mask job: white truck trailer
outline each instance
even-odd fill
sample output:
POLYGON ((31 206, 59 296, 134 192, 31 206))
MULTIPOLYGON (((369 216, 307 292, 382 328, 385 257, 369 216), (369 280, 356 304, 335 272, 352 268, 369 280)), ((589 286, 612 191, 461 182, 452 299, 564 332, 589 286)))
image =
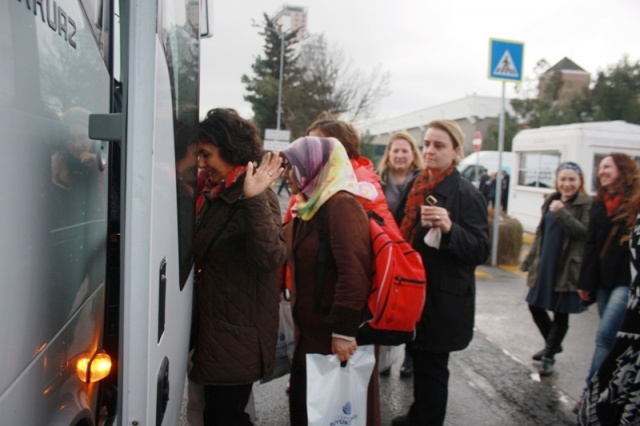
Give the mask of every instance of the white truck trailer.
POLYGON ((612 152, 625 152, 640 163, 640 126, 622 121, 604 122, 578 123, 523 130, 516 135, 513 141, 512 150, 516 156, 515 169, 511 179, 509 198, 509 215, 518 219, 523 225, 525 232, 534 232, 539 222, 544 195, 554 191, 554 178, 556 166, 565 161, 574 161, 582 167, 585 179, 585 188, 589 194, 595 194, 597 169, 600 160, 612 152))

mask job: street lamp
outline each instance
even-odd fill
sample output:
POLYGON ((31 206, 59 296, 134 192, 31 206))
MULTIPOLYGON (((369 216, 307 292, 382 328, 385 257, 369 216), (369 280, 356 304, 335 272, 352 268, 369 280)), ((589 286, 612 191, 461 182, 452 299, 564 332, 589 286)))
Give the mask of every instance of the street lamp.
POLYGON ((285 32, 279 31, 279 33, 281 40, 280 64, 279 71, 279 84, 278 95, 277 118, 277 130, 280 130, 281 122, 281 105, 282 101, 283 79, 283 72, 284 56, 285 32))
POLYGON ((290 34, 294 33, 300 30, 300 28, 296 28, 295 30, 281 31, 257 24, 258 23, 253 22, 253 26, 272 32, 279 36, 281 43, 279 71, 278 101, 277 110, 277 130, 280 130, 281 126, 281 106, 282 102, 283 82, 284 54, 285 48, 285 37, 290 34))

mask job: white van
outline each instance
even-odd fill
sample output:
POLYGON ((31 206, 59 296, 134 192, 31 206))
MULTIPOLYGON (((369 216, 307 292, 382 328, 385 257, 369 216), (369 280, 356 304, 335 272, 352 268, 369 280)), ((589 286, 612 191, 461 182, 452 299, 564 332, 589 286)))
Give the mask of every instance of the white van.
POLYGON ((590 194, 594 194, 596 187, 596 173, 599 162, 611 152, 623 152, 633 157, 640 163, 640 125, 630 124, 623 121, 579 123, 523 130, 515 136, 512 146, 517 161, 511 181, 508 206, 510 215, 518 219, 522 224, 526 232, 534 232, 539 223, 544 195, 554 191, 555 170, 562 161, 573 161, 580 165, 583 170, 586 190, 590 194))
MULTIPOLYGON (((499 151, 478 151, 468 155, 459 163, 457 167, 463 177, 469 180, 477 187, 479 186, 479 175, 486 169, 489 175, 498 171, 499 163, 499 151), (478 167, 478 173, 476 176, 476 164, 478 167)), ((510 176, 515 168, 515 155, 511 152, 502 152, 502 167, 510 176)))

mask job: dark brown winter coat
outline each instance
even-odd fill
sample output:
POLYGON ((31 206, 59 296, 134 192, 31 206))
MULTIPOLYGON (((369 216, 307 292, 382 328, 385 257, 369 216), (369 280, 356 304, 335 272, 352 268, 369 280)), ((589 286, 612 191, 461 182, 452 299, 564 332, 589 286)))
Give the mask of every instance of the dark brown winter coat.
POLYGON ((252 383, 271 374, 275 357, 279 312, 280 289, 279 284, 279 268, 284 263, 286 248, 282 232, 280 208, 277 197, 270 189, 254 197, 243 199, 242 187, 245 179, 241 178, 216 199, 206 202, 196 224, 196 265, 203 268, 202 277, 196 288, 196 296, 198 312, 198 332, 190 377, 196 382, 205 385, 238 385, 252 383), (237 210, 209 251, 205 259, 201 259, 214 236, 234 209, 237 210))
MULTIPOLYGON (((293 281, 292 311, 296 328, 297 339, 290 384, 290 398, 291 424, 306 425, 306 371, 305 354, 310 353, 331 354, 332 333, 355 337, 370 290, 371 280, 371 245, 368 227, 368 220, 361 204, 355 197, 345 192, 338 192, 326 202, 311 220, 303 221, 298 218, 289 223, 292 238, 288 243, 287 263, 292 266, 293 281), (320 245, 318 220, 324 221, 322 227, 329 249, 325 264, 323 294, 320 310, 317 306, 318 256, 320 245)), ((380 425, 377 369, 374 371, 369 389, 367 425, 380 425)))

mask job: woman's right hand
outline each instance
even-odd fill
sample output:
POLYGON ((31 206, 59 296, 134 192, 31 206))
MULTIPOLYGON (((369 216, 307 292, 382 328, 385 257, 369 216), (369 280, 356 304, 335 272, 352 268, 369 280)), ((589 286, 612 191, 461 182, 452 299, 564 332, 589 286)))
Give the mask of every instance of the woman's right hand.
POLYGON ((578 289, 577 291, 579 296, 582 301, 587 302, 591 300, 591 298, 590 291, 581 289, 578 289))
POLYGON ((558 200, 553 200, 549 206, 549 210, 552 212, 555 212, 563 208, 564 207, 564 203, 562 201, 558 200))
POLYGON ((332 353, 337 355, 339 360, 342 362, 348 361, 350 357, 354 354, 357 348, 357 344, 355 340, 352 341, 338 337, 332 337, 332 353))
POLYGON ((269 152, 260 166, 256 168, 251 161, 248 164, 243 189, 243 191, 245 198, 250 198, 259 194, 265 190, 283 173, 284 169, 281 167, 282 159, 278 154, 269 152))

